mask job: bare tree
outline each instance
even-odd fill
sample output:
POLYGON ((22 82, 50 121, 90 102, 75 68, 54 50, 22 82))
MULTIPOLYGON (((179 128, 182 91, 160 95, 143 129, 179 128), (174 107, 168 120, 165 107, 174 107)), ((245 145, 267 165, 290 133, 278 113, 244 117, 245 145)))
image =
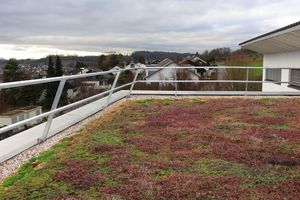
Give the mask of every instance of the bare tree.
MULTIPOLYGON (((176 77, 177 80, 195 80, 192 78, 193 72, 188 69, 174 69, 173 71, 172 78, 174 81, 176 77), (175 73, 176 71, 176 75, 175 77, 175 73)), ((199 90, 199 84, 197 83, 181 82, 183 83, 177 83, 177 90, 199 90)))
MULTIPOLYGON (((249 59, 247 59, 247 55, 244 53, 242 49, 240 51, 236 51, 231 54, 228 59, 225 63, 225 65, 230 66, 248 66, 249 64, 249 59)), ((237 68, 226 69, 227 73, 227 77, 223 79, 236 80, 246 80, 247 76, 247 69, 237 68)), ((237 91, 241 91, 245 90, 246 84, 247 83, 231 83, 229 86, 229 90, 237 91)), ((253 84, 248 84, 248 89, 254 91, 261 91, 261 84, 256 84, 251 83, 253 84)), ((262 80, 262 77, 258 77, 254 75, 254 71, 249 69, 248 80, 262 80)))

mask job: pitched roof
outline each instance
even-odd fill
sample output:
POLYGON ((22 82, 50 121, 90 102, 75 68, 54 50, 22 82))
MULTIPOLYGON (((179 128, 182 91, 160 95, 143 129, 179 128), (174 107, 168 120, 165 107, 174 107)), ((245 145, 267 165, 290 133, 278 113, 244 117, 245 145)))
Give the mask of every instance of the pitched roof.
POLYGON ((195 59, 191 60, 189 59, 185 59, 181 61, 178 63, 178 64, 182 66, 186 65, 197 66, 209 66, 206 62, 201 59, 195 59))
POLYGON ((195 57, 191 60, 194 62, 199 61, 197 62, 202 62, 206 64, 208 63, 202 59, 198 57, 195 57))
POLYGON ((196 66, 194 62, 189 59, 184 59, 177 64, 182 65, 189 65, 196 66))
POLYGON ((175 62, 169 58, 167 58, 165 59, 156 65, 156 67, 164 67, 168 66, 173 63, 175 62))
POLYGON ((257 52, 265 54, 276 53, 287 52, 296 51, 300 51, 300 21, 289 25, 275 30, 261 35, 254 38, 248 40, 239 44, 242 47, 248 49, 253 50, 257 52))

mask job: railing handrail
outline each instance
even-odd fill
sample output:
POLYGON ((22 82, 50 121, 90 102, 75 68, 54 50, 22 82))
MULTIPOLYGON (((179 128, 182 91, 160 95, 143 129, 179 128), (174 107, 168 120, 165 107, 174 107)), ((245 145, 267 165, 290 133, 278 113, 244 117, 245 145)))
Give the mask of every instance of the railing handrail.
POLYGON ((216 69, 226 69, 230 68, 241 69, 296 69, 298 68, 288 67, 277 68, 273 67, 260 67, 240 66, 180 66, 176 67, 170 66, 166 66, 168 67, 149 67, 143 68, 141 67, 124 69, 107 71, 99 72, 94 72, 85 74, 75 75, 69 75, 57 77, 46 78, 31 80, 18 81, 14 82, 0 83, 0 89, 2 89, 14 87, 19 87, 29 85, 30 85, 53 82, 64 80, 68 80, 82 78, 94 76, 107 74, 112 73, 116 73, 129 70, 136 70, 143 69, 141 70, 148 69, 163 69, 167 68, 172 69, 188 69, 186 68, 197 69, 209 68, 216 69))
MULTIPOLYGON (((144 68, 140 67, 124 69, 107 71, 101 72, 94 72, 85 74, 64 76, 32 80, 3 83, 0 84, 0 89, 4 89, 14 87, 19 87, 29 85, 61 81, 60 82, 55 98, 53 102, 51 111, 46 112, 34 117, 18 122, 0 129, 0 135, 5 132, 21 126, 31 122, 42 118, 48 116, 47 124, 42 138, 38 138, 39 141, 42 141, 46 139, 54 114, 56 113, 81 104, 109 93, 106 106, 108 105, 110 100, 111 94, 115 91, 127 86, 131 86, 130 91, 128 95, 130 96, 132 90, 135 83, 142 82, 154 82, 171 83, 175 83, 175 96, 177 96, 177 83, 184 82, 191 82, 224 83, 263 83, 288 83, 290 82, 267 81, 248 81, 248 70, 251 69, 299 69, 297 68, 283 68, 265 67, 231 66, 168 66, 166 67, 148 67, 144 68), (189 68, 194 69, 202 68, 225 69, 231 68, 240 69, 247 69, 247 80, 209 80, 205 79, 197 80, 177 80, 176 75, 174 80, 137 80, 137 72, 132 82, 131 82, 115 88, 119 76, 122 71, 132 70, 131 71, 139 70, 154 69, 163 69, 167 68, 172 69, 185 69, 189 68), (81 78, 102 75, 111 73, 117 73, 115 80, 111 89, 101 93, 84 99, 62 107, 57 108, 59 98, 60 98, 62 90, 67 79, 68 80, 81 78)), ((247 95, 247 86, 246 91, 245 95, 247 95)))
POLYGON ((100 72, 94 72, 85 74, 75 75, 69 75, 57 77, 45 78, 38 79, 32 80, 28 80, 12 82, 2 83, 0 85, 0 89, 2 89, 14 87, 19 87, 29 85, 39 84, 44 83, 54 82, 64 80, 69 80, 73 79, 82 78, 100 75, 112 73, 116 73, 129 70, 135 70, 133 69, 122 69, 120 70, 116 70, 100 72))

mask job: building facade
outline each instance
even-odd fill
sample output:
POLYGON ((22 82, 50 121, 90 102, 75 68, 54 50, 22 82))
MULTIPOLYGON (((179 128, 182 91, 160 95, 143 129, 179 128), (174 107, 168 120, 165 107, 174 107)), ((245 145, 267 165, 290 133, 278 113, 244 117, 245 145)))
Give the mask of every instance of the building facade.
POLYGON ((299 92, 300 88, 300 21, 295 23, 281 28, 265 34, 259 36, 239 44, 243 48, 249 49, 263 54, 263 67, 269 68, 271 69, 263 69, 263 80, 270 81, 270 83, 263 83, 262 91, 267 92, 299 92))

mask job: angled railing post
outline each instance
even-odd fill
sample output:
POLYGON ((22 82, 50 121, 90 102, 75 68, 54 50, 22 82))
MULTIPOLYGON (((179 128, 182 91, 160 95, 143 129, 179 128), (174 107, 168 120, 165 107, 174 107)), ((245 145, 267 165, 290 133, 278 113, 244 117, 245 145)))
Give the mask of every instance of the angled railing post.
POLYGON ((247 96, 247 92, 248 82, 249 68, 247 68, 247 71, 246 82, 247 80, 246 84, 245 95, 243 96, 247 96))
MULTIPOLYGON (((51 109, 51 111, 56 109, 62 93, 66 80, 64 79, 62 80, 61 80, 56 93, 51 109)), ((38 143, 40 143, 46 140, 47 138, 47 134, 48 136, 49 131, 54 115, 55 114, 50 114, 48 117, 48 119, 43 133, 42 137, 37 139, 38 141, 38 143)))
POLYGON ((110 92, 108 97, 107 100, 105 107, 107 107, 109 103, 113 92, 113 90, 115 87, 120 74, 120 70, 119 73, 118 71, 114 81, 113 85, 111 89, 112 91, 110 92))
POLYGON ((136 80, 138 75, 138 71, 140 70, 137 70, 135 76, 133 80, 133 85, 132 83, 128 96, 127 94, 127 98, 130 98, 131 94, 132 91, 136 80))

